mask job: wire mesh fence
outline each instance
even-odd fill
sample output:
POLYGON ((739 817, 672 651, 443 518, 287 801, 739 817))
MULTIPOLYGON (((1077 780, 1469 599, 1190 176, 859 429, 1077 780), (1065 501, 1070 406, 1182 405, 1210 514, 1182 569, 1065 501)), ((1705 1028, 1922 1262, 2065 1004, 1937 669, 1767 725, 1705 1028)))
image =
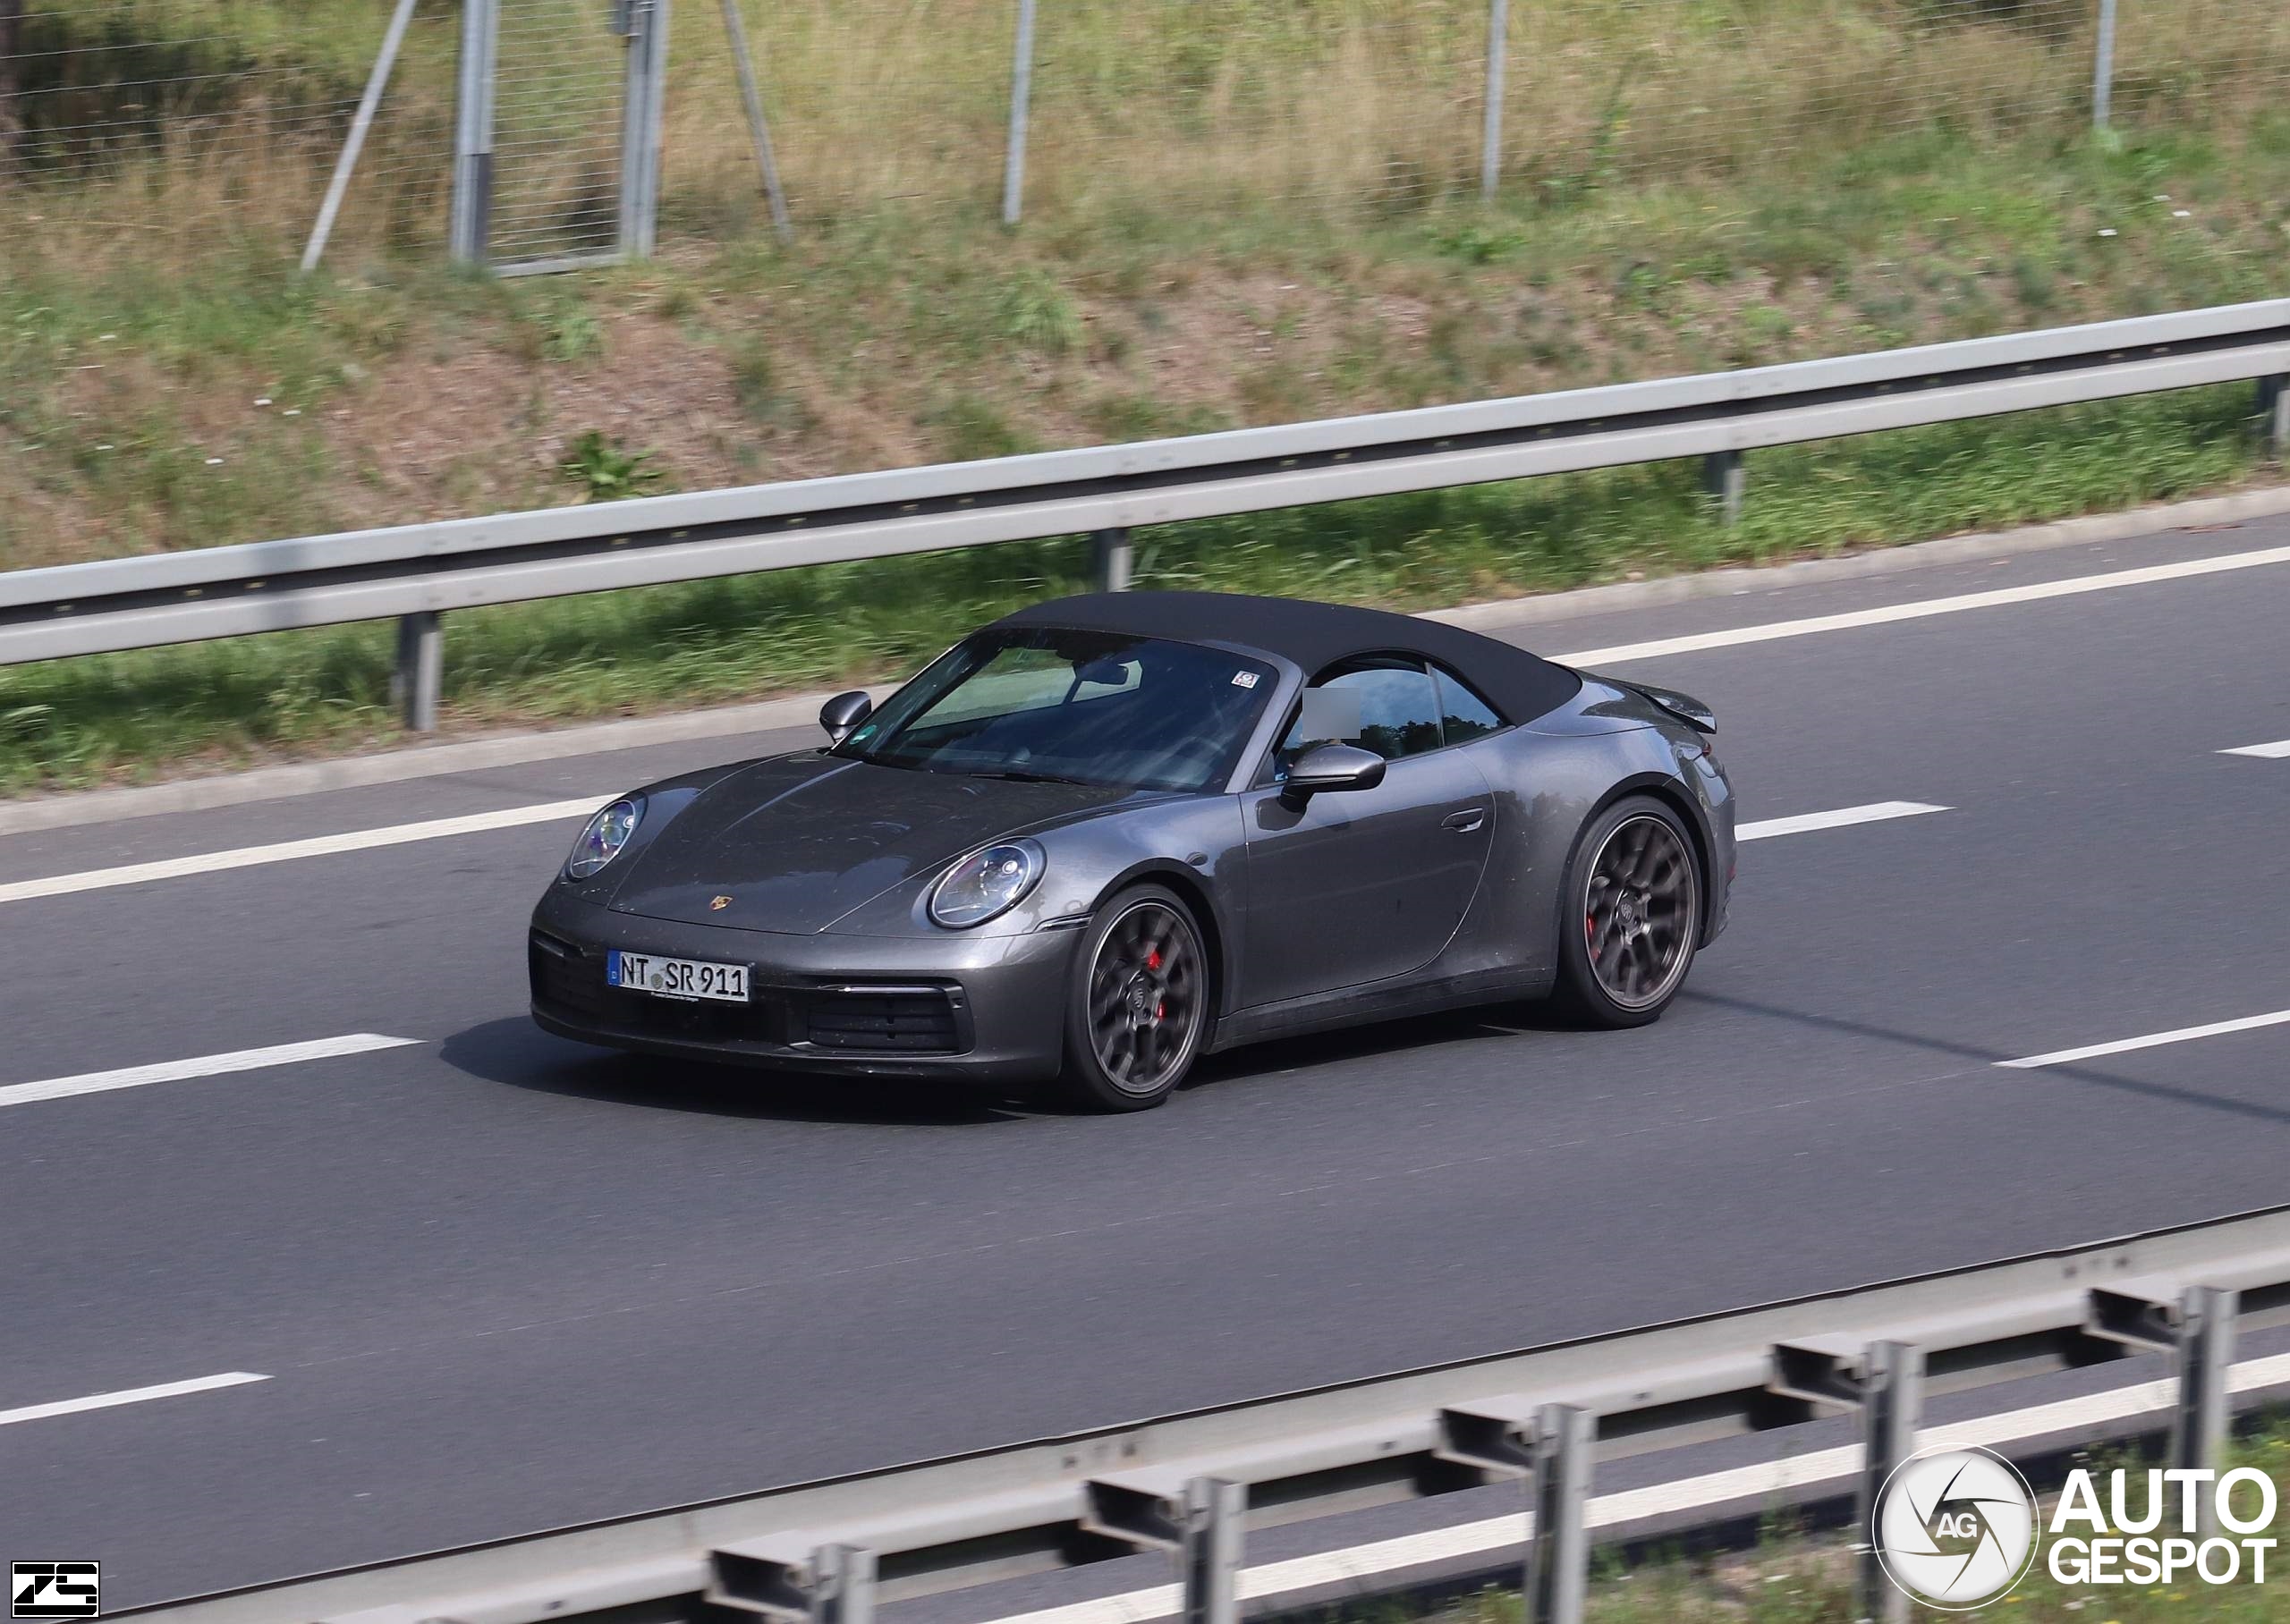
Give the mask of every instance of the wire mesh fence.
MULTIPOLYGON (((386 5, 276 6, 235 0, 0 0, 0 198, 38 196, 43 210, 118 220, 151 230, 199 231, 241 223, 306 228, 356 108, 361 81, 387 23, 386 5)), ((426 238, 450 149, 450 19, 443 11, 408 48, 420 66, 378 118, 355 210, 360 228, 375 237, 414 244, 426 238)))
POLYGON ((496 55, 494 184, 490 245, 496 261, 508 262, 602 253, 615 248, 618 233, 623 66, 622 40, 614 31, 613 8, 596 0, 500 0, 496 55))
MULTIPOLYGON (((1541 202, 1595 187, 1766 171, 1798 154, 1936 133, 1963 142, 2072 132, 2093 120, 2102 0, 1612 0, 1592 6, 1508 0, 1492 168, 1510 198, 1541 202)), ((1487 168, 1490 0, 1053 0, 1035 31, 1024 212, 1306 207, 1324 213, 1387 214, 1476 193, 1487 168)), ((0 190, 68 198, 99 212, 157 205, 176 227, 306 221, 343 140, 390 8, 378 0, 0 0, 0 190)), ((891 206, 993 208, 1008 143, 1017 0, 741 0, 797 224, 891 206)), ((509 259, 610 249, 620 184, 623 67, 615 0, 500 0, 494 247, 509 259)), ((2120 0, 2107 94, 2118 127, 2216 124, 2253 113, 2290 89, 2290 10, 2275 0, 2120 0)), ((456 4, 424 0, 349 198, 343 231, 352 239, 419 246, 440 241, 451 166, 456 4)), ((721 18, 708 0, 683 0, 668 96, 668 229, 697 238, 747 229, 758 213, 743 110, 721 18)))

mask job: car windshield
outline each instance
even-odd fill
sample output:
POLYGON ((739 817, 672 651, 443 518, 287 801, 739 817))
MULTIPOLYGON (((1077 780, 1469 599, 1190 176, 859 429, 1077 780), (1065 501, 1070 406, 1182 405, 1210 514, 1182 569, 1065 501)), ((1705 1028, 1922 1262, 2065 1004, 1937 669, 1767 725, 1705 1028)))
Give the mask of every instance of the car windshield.
POLYGON ((942 773, 1172 791, 1200 791, 1222 786, 1275 684, 1273 669, 1261 661, 1196 645, 1103 632, 1029 627, 980 632, 954 647, 901 689, 833 752, 884 765, 942 773))

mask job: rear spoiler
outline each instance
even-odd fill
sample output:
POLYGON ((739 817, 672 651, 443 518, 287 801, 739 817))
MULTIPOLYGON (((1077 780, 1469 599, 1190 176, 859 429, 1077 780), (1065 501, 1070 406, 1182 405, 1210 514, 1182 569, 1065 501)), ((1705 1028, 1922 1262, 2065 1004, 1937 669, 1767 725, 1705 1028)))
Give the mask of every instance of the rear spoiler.
POLYGON ((1639 681, 1598 673, 1588 673, 1596 675, 1598 680, 1638 694, 1702 734, 1715 736, 1717 721, 1713 711, 1706 703, 1680 691, 1649 685, 1639 681))

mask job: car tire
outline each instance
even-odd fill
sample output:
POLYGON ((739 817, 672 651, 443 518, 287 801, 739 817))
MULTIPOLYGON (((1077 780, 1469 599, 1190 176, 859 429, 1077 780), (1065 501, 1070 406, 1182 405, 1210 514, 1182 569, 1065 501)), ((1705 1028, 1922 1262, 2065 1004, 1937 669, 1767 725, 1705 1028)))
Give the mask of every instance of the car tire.
POLYGON ((1591 1027, 1619 1028, 1647 1025, 1658 1019, 1681 986, 1693 960, 1701 926, 1705 884, 1695 842, 1681 816, 1667 804, 1649 796, 1630 796, 1604 809, 1585 826, 1570 860, 1562 902, 1558 973, 1552 1002, 1565 1013, 1591 1027))
POLYGON ((1126 889, 1101 905, 1090 921, 1076 955, 1066 1003, 1064 1064, 1057 1086, 1064 1103, 1096 1112, 1132 1112, 1157 1106, 1181 1085, 1205 1045, 1212 1017, 1210 976, 1203 937, 1191 908, 1174 891, 1146 884, 1126 889))

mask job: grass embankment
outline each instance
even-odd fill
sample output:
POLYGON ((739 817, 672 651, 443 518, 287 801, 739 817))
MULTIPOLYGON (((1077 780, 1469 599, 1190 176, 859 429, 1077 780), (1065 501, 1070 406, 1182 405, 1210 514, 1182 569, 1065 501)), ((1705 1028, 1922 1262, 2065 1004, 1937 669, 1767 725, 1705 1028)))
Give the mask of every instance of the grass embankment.
MULTIPOLYGON (((711 7, 681 10, 664 258, 650 266, 533 283, 468 280, 435 267, 436 123, 451 18, 424 14, 377 167, 323 275, 292 273, 326 143, 185 144, 95 181, 0 190, 0 568, 581 500, 600 490, 694 488, 1699 371, 2279 293, 2290 234, 2290 118, 2266 92, 2290 79, 2290 11, 2246 0, 2137 0, 2125 8, 2119 141, 2093 142, 2078 97, 2088 39, 2080 8, 1792 1, 1676 12, 1516 4, 1508 189, 1491 209, 1472 201, 1475 4, 1352 0, 1301 30, 1292 7, 1245 4, 1148 37, 1140 9, 1079 0, 1045 34, 1028 225, 1014 236, 989 223, 1005 17, 980 0, 912 7, 794 6, 754 13, 801 229, 788 249, 761 235, 711 7)), ((1417 605, 2050 517, 2232 484, 2253 472, 2245 391, 2205 393, 1755 456, 1748 523, 1719 532, 1675 466, 1185 527, 1143 536, 1147 579, 1417 605)), ((896 671, 997 607, 1081 581, 1079 543, 1026 546, 459 616, 448 623, 448 721, 467 726, 700 703, 896 671)), ((13 792, 386 739, 386 629, 360 629, 0 672, 0 788, 13 792)), ((284 75, 333 106, 355 85, 357 6, 242 0, 224 12, 225 73, 284 75)))
MULTIPOLYGON (((1633 1564, 1604 1552, 1595 1561, 1586 1611, 1587 1624, 1849 1624, 1861 1615, 1853 1600, 1853 1556, 1845 1533, 1805 1536, 1781 1521, 1754 1551, 1659 1554, 1633 1564)), ((2277 1624, 2290 1618, 2290 1569, 2278 1548, 2269 1554, 2265 1585, 2209 1586, 2195 1579, 2152 1587, 2058 1584, 2040 1562, 2007 1596, 1975 1611, 1951 1614, 1916 1609, 1919 1620, 2008 1620, 2013 1624, 2277 1624)), ((1516 1592, 1489 1591, 1435 1612, 1394 1604, 1337 1611, 1327 1624, 1518 1624, 1522 1611, 1516 1592)), ((2277 1423, 2230 1448, 2230 1464, 2257 1467, 2290 1489, 2290 1430, 2277 1423)), ((2269 1532, 2279 1539, 2290 1535, 2290 1511, 2285 1511, 2269 1532)), ((2109 1454, 2100 1473, 2120 1464, 2139 1468, 2147 1463, 2109 1454)))

